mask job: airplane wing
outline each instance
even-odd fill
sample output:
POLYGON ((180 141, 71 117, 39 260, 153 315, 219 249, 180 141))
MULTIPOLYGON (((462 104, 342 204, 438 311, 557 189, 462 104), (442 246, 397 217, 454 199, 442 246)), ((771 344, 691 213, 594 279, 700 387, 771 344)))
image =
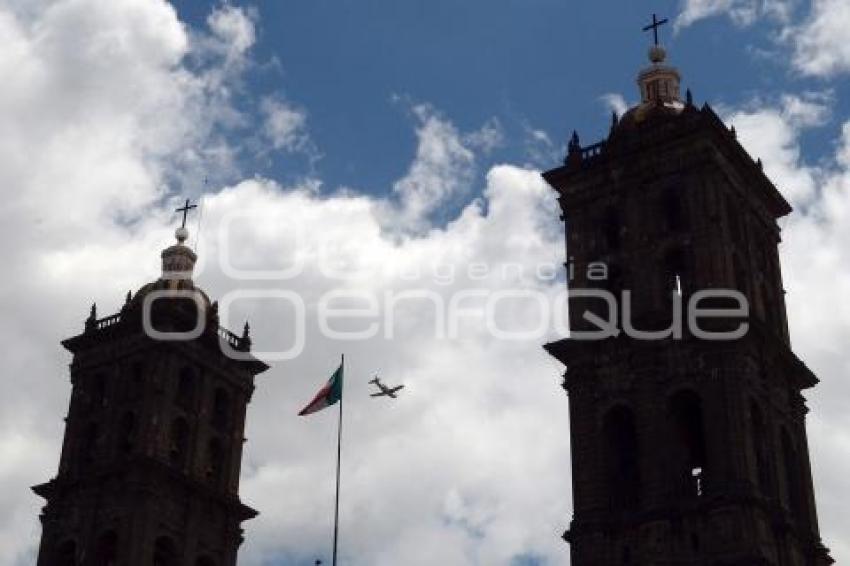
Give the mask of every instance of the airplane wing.
POLYGON ((383 392, 379 392, 377 393, 370 394, 371 397, 378 397, 383 396, 388 394, 383 392))

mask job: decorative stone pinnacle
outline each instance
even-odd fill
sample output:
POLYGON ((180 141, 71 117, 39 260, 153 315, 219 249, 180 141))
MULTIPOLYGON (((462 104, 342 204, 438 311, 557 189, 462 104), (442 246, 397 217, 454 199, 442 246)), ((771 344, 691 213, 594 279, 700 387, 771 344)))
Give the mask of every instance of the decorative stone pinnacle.
POLYGON ((246 321, 245 325, 244 325, 242 337, 239 341, 239 349, 243 351, 250 351, 252 343, 250 336, 250 327, 248 322, 246 321))
POLYGON ((97 312, 96 303, 92 303, 89 316, 85 322, 85 330, 87 331, 94 330, 96 326, 97 320, 97 312))
POLYGON ((666 58, 666 50, 659 45, 655 45, 649 48, 648 56, 651 63, 655 64, 659 64, 664 62, 666 58))

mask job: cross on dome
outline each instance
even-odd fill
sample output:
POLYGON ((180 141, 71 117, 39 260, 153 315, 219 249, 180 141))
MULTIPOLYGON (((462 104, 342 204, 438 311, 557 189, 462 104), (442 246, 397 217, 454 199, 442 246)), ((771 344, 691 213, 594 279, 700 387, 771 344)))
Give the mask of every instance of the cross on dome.
POLYGON ((182 212, 182 221, 181 226, 177 228, 175 235, 176 239, 182 244, 188 237, 189 233, 186 227, 187 214, 192 209, 197 208, 197 204, 190 204, 190 199, 187 198, 183 207, 176 208, 175 212, 182 212))
POLYGON ((652 18, 652 23, 642 28, 644 32, 645 31, 653 30, 654 40, 654 45, 659 46, 658 32, 658 28, 663 25, 669 21, 666 17, 658 21, 657 16, 654 12, 652 18))
POLYGON ((183 207, 177 208, 174 212, 182 212, 182 222, 181 227, 185 228, 187 217, 188 212, 192 209, 197 208, 196 204, 190 204, 190 199, 187 198, 183 207))

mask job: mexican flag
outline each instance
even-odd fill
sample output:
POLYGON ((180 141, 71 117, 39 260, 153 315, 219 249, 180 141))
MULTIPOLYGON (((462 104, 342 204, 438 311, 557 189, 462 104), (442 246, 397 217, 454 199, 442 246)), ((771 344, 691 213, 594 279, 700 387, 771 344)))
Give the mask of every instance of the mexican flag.
POLYGON ((343 379, 343 365, 341 364, 328 381, 304 409, 299 412, 299 416, 304 416, 314 413, 330 406, 340 401, 342 397, 343 379))

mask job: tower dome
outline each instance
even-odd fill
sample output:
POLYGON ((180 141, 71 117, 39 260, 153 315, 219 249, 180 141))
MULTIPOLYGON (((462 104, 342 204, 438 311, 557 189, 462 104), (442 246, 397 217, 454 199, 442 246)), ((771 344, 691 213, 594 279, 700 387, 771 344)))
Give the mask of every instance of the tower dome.
POLYGON ((661 45, 653 45, 649 50, 648 56, 651 64, 640 72, 637 79, 642 103, 669 104, 681 104, 680 91, 680 75, 677 69, 665 64, 666 56, 666 51, 661 45))
POLYGON ((681 98, 681 77, 679 71, 673 66, 667 64, 667 50, 657 42, 649 48, 648 53, 649 65, 639 72, 636 81, 639 88, 640 102, 629 110, 615 122, 612 134, 624 131, 631 131, 650 119, 659 118, 672 118, 681 114, 687 105, 681 98))
MULTIPOLYGON (((185 216, 183 224, 175 230, 176 243, 164 249, 161 253, 161 263, 162 269, 161 276, 156 280, 143 285, 128 301, 126 307, 131 308, 141 305, 147 295, 156 291, 170 291, 187 292, 194 296, 197 307, 207 312, 211 312, 211 301, 203 290, 195 286, 192 278, 197 256, 195 252, 185 244, 189 236, 189 232, 185 225, 185 216)), ((191 208, 187 202, 185 210, 191 208)))

